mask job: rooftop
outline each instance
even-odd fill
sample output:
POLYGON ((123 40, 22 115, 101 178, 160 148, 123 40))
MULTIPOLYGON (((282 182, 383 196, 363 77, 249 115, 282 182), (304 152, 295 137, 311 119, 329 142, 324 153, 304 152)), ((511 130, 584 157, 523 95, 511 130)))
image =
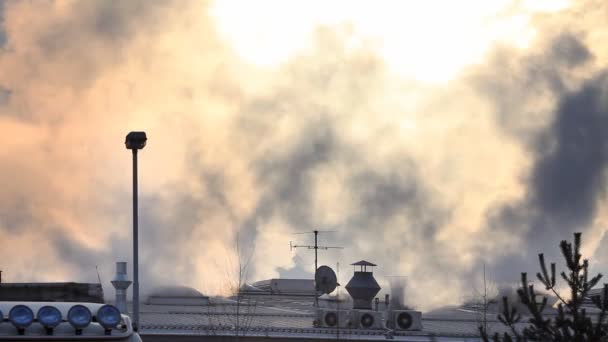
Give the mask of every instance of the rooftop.
POLYGON ((147 298, 146 304, 153 305, 181 305, 188 306, 207 305, 209 302, 209 298, 193 288, 184 286, 165 286, 163 287, 158 287, 151 292, 147 298))
MULTIPOLYGON (((480 323, 480 313, 473 308, 450 307, 422 314, 423 329, 419 331, 390 331, 386 329, 372 330, 368 329, 330 328, 315 328, 312 323, 316 316, 316 310, 313 306, 313 297, 293 296, 258 295, 242 298, 238 308, 235 298, 211 298, 209 305, 196 307, 147 305, 141 305, 141 333, 143 337, 150 335, 160 336, 185 335, 198 336, 202 335, 225 336, 235 335, 238 327, 239 336, 289 338, 309 340, 334 339, 338 335, 345 340, 385 340, 387 334, 393 334, 396 341, 464 341, 478 338, 478 327, 480 323), (240 317, 237 325, 237 309, 240 317)), ((507 330, 492 314, 488 314, 488 327, 491 332, 503 332, 507 330)), ((519 324, 522 328, 527 324, 519 324)), ((382 304, 380 310, 384 309, 382 304)))

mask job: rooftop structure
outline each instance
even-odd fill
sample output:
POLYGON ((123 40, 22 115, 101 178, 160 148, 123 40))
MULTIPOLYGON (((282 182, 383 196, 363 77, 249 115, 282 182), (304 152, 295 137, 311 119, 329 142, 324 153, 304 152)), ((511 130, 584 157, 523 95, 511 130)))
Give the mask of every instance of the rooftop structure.
POLYGON ((165 286, 154 289, 147 298, 146 303, 152 305, 168 305, 191 306, 200 306, 209 304, 209 297, 205 296, 194 288, 183 286, 165 286))
POLYGON ((103 290, 101 284, 95 283, 56 282, 58 283, 2 283, 0 286, 0 301, 25 301, 32 302, 36 301, 51 302, 77 302, 104 303, 103 290))
POLYGON ((381 288, 375 279, 371 270, 367 272, 367 267, 372 267, 377 265, 364 260, 351 264, 352 265, 361 267, 359 271, 355 271, 353 276, 346 286, 346 289, 353 299, 353 309, 372 309, 372 301, 381 289, 381 288))
POLYGON ((116 273, 114 277, 111 282, 115 289, 115 303, 117 308, 124 314, 128 314, 127 305, 127 288, 133 283, 128 279, 127 272, 127 266, 126 262, 116 262, 116 273))
POLYGON ((292 279, 276 278, 274 279, 262 280, 249 285, 244 286, 241 290, 246 290, 250 294, 286 295, 291 296, 315 296, 316 294, 314 280, 310 279, 292 279))
POLYGON ((377 265, 367 261, 363 260, 356 262, 350 265, 357 266, 358 266, 369 267, 367 266, 373 267, 377 266, 377 265))
MULTIPOLYGON (((239 335, 239 339, 246 341, 260 341, 261 337, 276 338, 303 341, 336 340, 334 339, 366 341, 383 340, 391 336, 396 341, 478 341, 479 312, 461 307, 451 307, 422 314, 422 331, 413 331, 387 328, 381 329, 331 328, 313 327, 312 323, 316 316, 313 297, 293 296, 257 295, 240 302, 240 320, 236 318, 237 305, 235 300, 227 300, 220 298, 211 298, 209 306, 190 307, 161 305, 142 305, 141 310, 141 328, 140 333, 145 341, 174 341, 176 336, 183 340, 205 336, 211 340, 215 337, 219 341, 222 337, 239 335)), ((507 329, 491 314, 488 325, 490 332, 503 332, 507 329)), ((518 327, 523 329, 526 324, 519 324, 518 327)), ((385 308, 381 304, 380 311, 385 308)))

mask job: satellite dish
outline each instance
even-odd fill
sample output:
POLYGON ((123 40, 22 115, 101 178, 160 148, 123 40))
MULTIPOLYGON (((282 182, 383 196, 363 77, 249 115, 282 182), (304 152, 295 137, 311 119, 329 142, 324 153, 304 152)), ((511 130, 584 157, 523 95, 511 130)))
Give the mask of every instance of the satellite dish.
POLYGON ((315 273, 315 282, 316 290, 322 293, 328 294, 334 291, 338 284, 336 275, 334 271, 330 267, 326 266, 320 266, 315 273))

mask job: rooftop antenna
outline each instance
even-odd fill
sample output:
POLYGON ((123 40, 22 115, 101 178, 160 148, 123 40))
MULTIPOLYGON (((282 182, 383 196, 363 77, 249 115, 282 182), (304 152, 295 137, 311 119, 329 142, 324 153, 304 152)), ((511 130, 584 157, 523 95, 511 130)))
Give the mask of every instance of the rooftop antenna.
MULTIPOLYGON (((336 338, 338 341, 340 337, 339 328, 340 323, 339 325, 340 303, 340 285, 338 282, 337 287, 337 297, 336 295, 337 303, 337 310, 338 320, 337 331, 336 329, 337 334, 336 338)), ((339 262, 336 263, 338 278, 339 276, 339 262)))
POLYGON ((102 297, 104 296, 103 285, 102 281, 101 280, 100 274, 98 269, 98 265, 95 265, 95 267, 99 283, 101 287, 102 297))
MULTIPOLYGON (((293 244, 290 240, 290 250, 301 248, 314 249, 315 255, 315 275, 318 268, 318 250, 320 249, 324 250, 333 249, 342 249, 345 247, 339 246, 318 246, 318 233, 324 233, 337 232, 334 230, 313 230, 313 231, 294 233, 295 234, 314 234, 314 245, 299 245, 293 244)), ((318 297, 315 293, 315 306, 318 306, 318 297)), ((315 282, 315 290, 318 294, 319 288, 315 282)))

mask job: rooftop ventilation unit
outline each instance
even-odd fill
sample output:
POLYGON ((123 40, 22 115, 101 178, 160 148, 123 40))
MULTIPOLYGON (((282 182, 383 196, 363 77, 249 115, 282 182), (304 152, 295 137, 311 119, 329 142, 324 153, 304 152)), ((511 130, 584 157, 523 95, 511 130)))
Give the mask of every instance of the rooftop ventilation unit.
POLYGON ((390 325, 396 330, 422 330, 421 312, 409 310, 396 310, 391 312, 391 316, 390 325))
POLYGON ((316 316, 315 325, 319 327, 330 328, 352 328, 355 326, 352 315, 352 311, 350 310, 321 309, 317 309, 316 316))
POLYGON ((381 311, 363 310, 353 310, 353 320, 357 328, 362 329, 384 329, 386 320, 385 319, 385 313, 381 311))
POLYGON ((374 268, 375 264, 363 260, 352 264, 350 264, 356 267, 360 267, 359 271, 355 270, 354 275, 345 287, 348 292, 353 299, 353 308, 356 309, 372 310, 372 301, 381 288, 373 276, 372 270, 367 268, 374 268))

